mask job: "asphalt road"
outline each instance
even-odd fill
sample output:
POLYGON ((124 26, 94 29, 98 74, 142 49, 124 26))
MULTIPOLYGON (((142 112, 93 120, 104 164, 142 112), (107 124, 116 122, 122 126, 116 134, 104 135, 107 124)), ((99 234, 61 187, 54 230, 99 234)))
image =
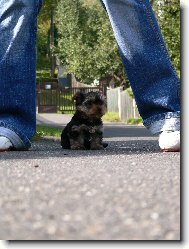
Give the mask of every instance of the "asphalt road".
POLYGON ((47 138, 41 141, 34 142, 30 151, 24 152, 8 152, 0 154, 0 239, 7 240, 180 240, 180 153, 160 153, 157 143, 157 137, 152 136, 142 127, 111 126, 107 125, 105 129, 105 140, 110 144, 105 151, 69 151, 60 149, 60 140, 47 138))

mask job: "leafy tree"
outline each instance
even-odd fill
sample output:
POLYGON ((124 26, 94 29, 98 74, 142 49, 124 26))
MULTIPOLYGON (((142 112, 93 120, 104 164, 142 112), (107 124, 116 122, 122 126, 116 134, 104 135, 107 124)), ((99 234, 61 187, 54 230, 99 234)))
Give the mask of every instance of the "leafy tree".
POLYGON ((115 40, 108 18, 105 12, 98 1, 85 1, 85 2, 77 0, 69 1, 71 0, 61 0, 59 1, 56 13, 56 24, 59 33, 58 54, 63 63, 66 64, 69 73, 73 73, 82 81, 86 83, 91 83, 95 78, 99 79, 103 76, 123 74, 123 67, 117 50, 117 46, 115 40))
MULTIPOLYGON (((65 66, 66 65, 68 73, 73 73, 82 81, 86 83, 90 83, 95 79, 99 79, 105 76, 113 76, 120 82, 125 81, 126 78, 110 23, 107 15, 98 0, 43 0, 43 7, 38 20, 39 25, 38 40, 38 57, 42 57, 48 54, 51 58, 51 74, 53 74, 54 66, 53 61, 55 52, 65 66), (56 33, 56 29, 57 27, 58 35, 56 33)), ((179 75, 180 69, 180 6, 178 0, 150 0, 161 28, 172 61, 179 75)))
MULTIPOLYGON (((125 80, 125 75, 118 51, 114 36, 107 16, 100 4, 98 0, 59 0, 56 15, 56 23, 60 37, 57 51, 58 55, 64 64, 66 64, 68 72, 73 73, 82 81, 89 84, 94 78, 99 79, 104 76, 113 75, 121 82, 121 81, 125 80)), ((157 15, 171 58, 179 73, 179 12, 180 14, 178 1, 172 0, 158 0, 156 1, 152 0, 151 2, 157 15)))

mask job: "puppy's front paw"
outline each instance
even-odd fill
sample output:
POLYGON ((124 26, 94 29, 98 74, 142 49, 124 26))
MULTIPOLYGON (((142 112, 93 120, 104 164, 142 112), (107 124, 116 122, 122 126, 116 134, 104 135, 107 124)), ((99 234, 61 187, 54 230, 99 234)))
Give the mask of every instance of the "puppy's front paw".
POLYGON ((108 147, 108 143, 103 142, 102 144, 104 148, 108 147))
POLYGON ((91 146, 91 150, 104 150, 104 149, 103 145, 93 145, 95 146, 91 146))
POLYGON ((85 150, 85 147, 82 145, 72 145, 71 148, 71 150, 85 150))

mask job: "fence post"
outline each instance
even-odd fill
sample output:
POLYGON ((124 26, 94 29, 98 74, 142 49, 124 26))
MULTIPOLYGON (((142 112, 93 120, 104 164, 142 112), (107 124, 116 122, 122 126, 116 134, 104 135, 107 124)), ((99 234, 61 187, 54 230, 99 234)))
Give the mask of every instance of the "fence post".
POLYGON ((134 116, 133 114, 134 118, 136 118, 136 106, 135 99, 133 99, 133 112, 134 116))
POLYGON ((118 105, 119 115, 120 121, 122 117, 120 116, 122 116, 121 113, 122 115, 121 104, 121 89, 122 88, 118 87, 118 105))

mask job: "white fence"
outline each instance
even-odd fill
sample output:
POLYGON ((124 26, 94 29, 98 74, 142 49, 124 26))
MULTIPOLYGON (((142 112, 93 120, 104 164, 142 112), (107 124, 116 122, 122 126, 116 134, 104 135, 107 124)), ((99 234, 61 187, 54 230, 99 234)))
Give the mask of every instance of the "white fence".
POLYGON ((129 96, 129 95, 126 91, 122 91, 122 90, 119 86, 118 88, 107 90, 107 111, 110 112, 114 112, 119 113, 119 117, 121 119, 119 120, 126 121, 131 118, 140 118, 140 117, 136 104, 135 100, 129 96))

